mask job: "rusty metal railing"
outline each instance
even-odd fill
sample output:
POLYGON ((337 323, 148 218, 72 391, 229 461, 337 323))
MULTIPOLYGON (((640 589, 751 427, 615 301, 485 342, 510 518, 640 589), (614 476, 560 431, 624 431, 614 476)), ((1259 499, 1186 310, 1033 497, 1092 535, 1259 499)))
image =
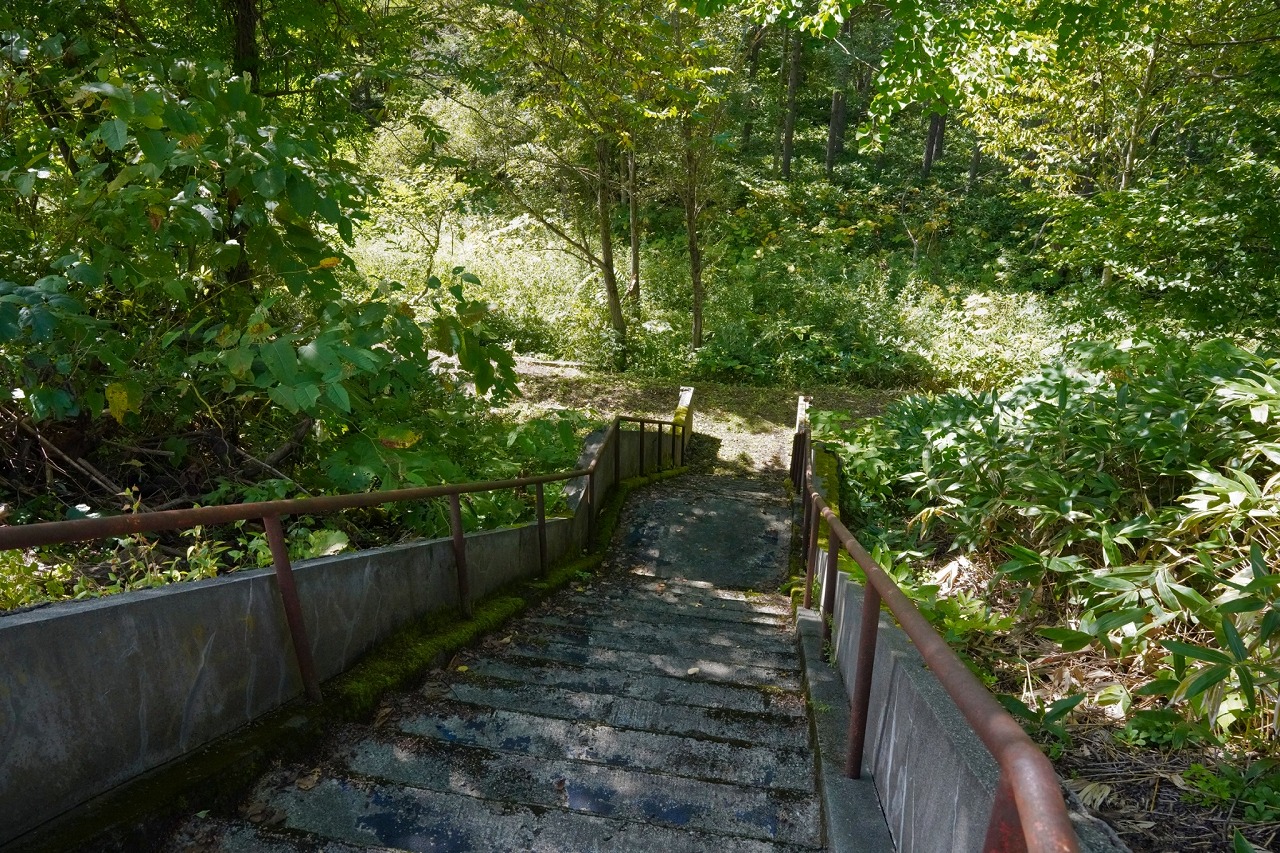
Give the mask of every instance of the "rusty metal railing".
MULTIPOLYGON (((451 535, 460 605, 465 616, 471 614, 470 582, 466 554, 466 539, 461 509, 461 495, 482 492, 534 487, 540 570, 544 575, 548 568, 547 520, 544 485, 585 477, 584 501, 588 520, 588 547, 594 540, 598 512, 597 469, 608 448, 612 451, 614 482, 621 481, 621 424, 640 423, 639 470, 644 475, 645 423, 672 427, 671 460, 676 465, 677 446, 681 463, 691 432, 691 388, 681 388, 680 407, 686 418, 669 421, 623 416, 614 417, 587 468, 524 478, 262 502, 254 502, 0 527, 0 551, 44 546, 143 533, 261 520, 268 540, 283 609, 299 672, 308 699, 320 702, 321 694, 281 519, 285 515, 314 515, 409 501, 449 498, 451 535), (680 441, 676 443, 676 429, 683 428, 680 441)), ((657 469, 662 470, 662 434, 660 430, 657 469)))
POLYGON ((821 606, 824 644, 830 637, 830 623, 834 610, 838 557, 842 549, 859 565, 866 578, 857 651, 845 773, 853 779, 861 776, 881 604, 885 604, 915 645, 924 660, 993 757, 1001 771, 984 844, 984 852, 1075 853, 1079 848, 1052 764, 1019 725, 976 678, 909 599, 848 530, 812 485, 812 437, 807 421, 807 397, 800 400, 791 462, 792 482, 803 502, 802 543, 806 569, 804 607, 810 608, 817 556, 820 520, 826 522, 829 534, 821 606))

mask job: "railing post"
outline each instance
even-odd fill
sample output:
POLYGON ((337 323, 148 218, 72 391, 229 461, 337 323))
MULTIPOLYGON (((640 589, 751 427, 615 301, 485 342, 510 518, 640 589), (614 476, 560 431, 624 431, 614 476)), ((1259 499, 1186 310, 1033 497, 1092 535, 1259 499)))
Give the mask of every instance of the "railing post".
POLYGON ((591 551, 594 544, 596 532, 596 506, 595 483, 595 471, 593 467, 588 474, 586 486, 586 501, 588 517, 587 551, 591 551))
POLYGON ((460 608, 464 616, 468 617, 472 616, 472 607, 469 575, 467 566, 465 532, 462 519, 460 495, 456 493, 450 495, 450 509, 452 538, 455 561, 460 608))
POLYGON ((676 434, 677 426, 673 421, 671 428, 671 459, 673 468, 679 465, 676 458, 676 434))
POLYGON ((805 538, 806 547, 805 554, 805 563, 807 572, 816 567, 818 548, 818 541, 822 519, 818 505, 820 497, 811 487, 808 500, 809 510, 807 515, 809 528, 805 538))
POLYGON ((828 526, 827 531, 827 569, 822 574, 822 641, 824 645, 831 639, 831 620, 835 619, 836 613, 836 580, 839 576, 840 560, 840 540, 836 538, 836 532, 828 526))
POLYGON ((666 428, 660 421, 657 425, 658 430, 657 439, 657 466, 656 470, 660 473, 663 469, 663 439, 666 428))
POLYGON ((1027 850, 1026 837, 1018 810, 1009 774, 1002 770, 996 791, 983 848, 984 853, 1023 853, 1027 850))
POLYGON ((301 679, 308 699, 318 703, 322 697, 303 617, 284 533, 278 516, 267 516, 262 518, 273 560, 278 588, 280 592, 286 621, 292 641, 301 679))
POLYGON ((540 573, 545 575, 548 569, 548 552, 545 509, 544 486, 540 481, 535 487, 537 523, 539 550, 539 559, 540 573))
POLYGON ((806 559, 803 604, 803 608, 810 609, 812 606, 812 592, 815 575, 815 567, 806 559))
POLYGON ((638 476, 644 476, 645 472, 645 424, 643 420, 638 421, 639 433, 639 471, 638 476))
POLYGON ((869 702, 878 634, 879 614, 881 597, 877 589, 869 582, 865 584, 853 694, 851 701, 846 774, 851 778, 861 778, 869 702))
POLYGON ((623 479, 621 467, 621 421, 615 416, 613 423, 613 448, 614 480, 615 484, 620 483, 623 479))

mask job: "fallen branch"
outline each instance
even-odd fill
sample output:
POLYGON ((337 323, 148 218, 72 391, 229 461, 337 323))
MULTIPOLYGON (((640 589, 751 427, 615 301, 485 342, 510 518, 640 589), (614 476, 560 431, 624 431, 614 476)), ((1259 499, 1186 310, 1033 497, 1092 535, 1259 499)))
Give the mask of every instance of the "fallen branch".
MULTIPOLYGON (((18 420, 17 424, 20 429, 35 438, 43 449, 86 476, 115 496, 122 496, 128 493, 126 489, 114 483, 101 472, 85 460, 73 458, 42 436, 35 427, 23 420, 18 420)), ((137 504, 138 508, 144 510, 149 509, 139 500, 137 504)))

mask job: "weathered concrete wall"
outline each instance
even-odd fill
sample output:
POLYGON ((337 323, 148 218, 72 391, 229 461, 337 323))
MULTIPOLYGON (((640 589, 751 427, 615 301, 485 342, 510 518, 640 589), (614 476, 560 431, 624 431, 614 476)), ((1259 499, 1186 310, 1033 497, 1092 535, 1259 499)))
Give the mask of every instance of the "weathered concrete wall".
MULTIPOLYGON (((69 602, 0 619, 0 845, 89 799, 239 727, 303 693, 272 570, 254 570, 220 578, 82 602, 69 602)), ((414 618, 458 605, 456 566, 451 539, 439 539, 300 562, 294 571, 317 670, 322 679, 341 673, 378 642, 414 618)), ((471 534, 466 537, 472 596, 475 600, 518 578, 535 576, 540 567, 536 524, 471 534)), ((566 487, 570 517, 547 519, 548 552, 551 562, 580 553, 587 541, 586 477, 566 487)), ((606 451, 597 468, 596 489, 601 502, 616 486, 612 453, 606 451)), ((587 468, 602 442, 603 431, 588 438, 576 467, 587 468)), ((638 446, 623 439, 623 475, 636 471, 638 446)))
MULTIPOLYGON (((929 671, 906 635, 888 617, 881 615, 873 677, 863 771, 874 777, 884 813, 899 852, 911 853, 981 850, 998 777, 998 767, 940 684, 929 671)), ((836 587, 833 647, 844 683, 850 692, 854 677, 862 603, 862 589, 841 572, 836 587)))

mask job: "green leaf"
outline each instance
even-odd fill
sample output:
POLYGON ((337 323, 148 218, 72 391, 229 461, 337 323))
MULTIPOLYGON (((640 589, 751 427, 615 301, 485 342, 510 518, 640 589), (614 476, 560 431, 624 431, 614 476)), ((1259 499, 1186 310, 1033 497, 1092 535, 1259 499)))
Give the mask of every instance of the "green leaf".
POLYGON ((1216 650, 1205 648, 1174 640, 1160 640, 1161 645, 1167 650, 1175 654, 1194 659, 1209 662, 1229 665, 1234 663, 1233 659, 1224 653, 1216 650))
POLYGON ((1175 696, 1180 699, 1192 699, 1217 684, 1225 680, 1230 674, 1232 666, 1224 664, 1216 664, 1201 670, 1185 679, 1180 686, 1175 696))
POLYGON ((1073 652, 1089 646, 1094 640, 1093 635, 1084 632, 1063 628, 1043 628, 1038 631, 1039 634, 1059 644, 1064 652, 1073 652))
POLYGON ((1247 650, 1237 629, 1233 623, 1228 619, 1224 619, 1222 623, 1222 628, 1228 646, 1237 662, 1242 662, 1246 660, 1248 656, 1247 650))
POLYGON ((1264 617, 1259 630, 1259 641, 1265 643, 1269 641, 1272 636, 1280 627, 1280 611, 1273 606, 1268 611, 1264 617))
POLYGON ((291 344, 285 340, 277 339, 261 347, 261 356, 269 371, 276 381, 285 385, 292 385, 296 381, 298 365, 297 356, 291 344))
POLYGON ((127 126, 124 121, 117 118, 104 122, 99 129, 99 135, 108 148, 113 151, 119 151, 123 149, 127 140, 127 126))
POLYGON ((268 199, 274 199, 285 189, 286 176, 282 167, 278 165, 273 165, 253 173, 252 181, 259 194, 268 199))
POLYGON ((325 395, 330 402, 339 410, 347 413, 351 412, 351 405, 350 398, 346 389, 341 383, 331 383, 326 388, 325 395))
POLYGON ((254 361, 254 354, 252 350, 247 348, 237 348, 222 352, 222 359, 228 371, 234 376, 240 379, 249 379, 254 361))
POLYGON ((1259 579, 1268 575, 1269 571, 1265 557, 1259 543, 1253 542, 1250 547, 1250 562, 1255 579, 1259 579))
POLYGON ((1257 853, 1256 849, 1245 837, 1239 829, 1234 829, 1233 834, 1232 847, 1233 853, 1257 853))
POLYGON ((293 388, 285 385, 278 385, 268 389, 268 396, 276 403, 290 412, 295 413, 299 411, 299 405, 295 394, 293 388))
POLYGON ((1087 698, 1087 694, 1082 693, 1071 696, 1068 696, 1055 701, 1047 708, 1044 714, 1044 721, 1047 725, 1065 717, 1072 710, 1087 698))

